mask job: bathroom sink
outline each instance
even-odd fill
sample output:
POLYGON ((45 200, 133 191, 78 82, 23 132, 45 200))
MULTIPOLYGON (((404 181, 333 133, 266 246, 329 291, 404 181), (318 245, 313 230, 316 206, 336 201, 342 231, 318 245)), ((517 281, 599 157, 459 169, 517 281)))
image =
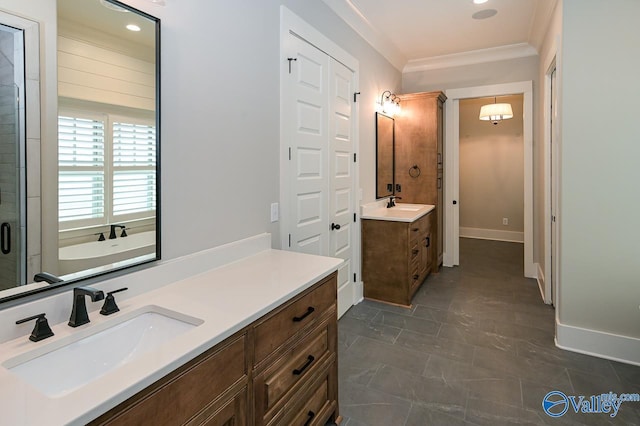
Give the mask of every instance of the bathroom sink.
POLYGON ((424 207, 420 206, 404 205, 398 205, 398 204, 394 207, 391 208, 400 211, 405 211, 414 212, 419 210, 424 207))
POLYGON ((73 335, 44 347, 26 353, 5 362, 3 366, 26 382, 50 397, 58 397, 77 389, 131 361, 146 353, 155 350, 175 338, 202 324, 202 320, 156 306, 148 306, 122 316, 115 321, 108 321, 73 335))

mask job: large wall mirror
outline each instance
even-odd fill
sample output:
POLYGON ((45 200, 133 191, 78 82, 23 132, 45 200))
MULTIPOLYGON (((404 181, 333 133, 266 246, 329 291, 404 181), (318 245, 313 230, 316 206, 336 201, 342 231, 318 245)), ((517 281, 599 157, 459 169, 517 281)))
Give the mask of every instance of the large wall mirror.
POLYGON ((390 196, 394 194, 394 119, 382 113, 376 113, 376 198, 382 198, 390 196))
MULTIPOLYGON (((158 19, 115 0, 57 0, 57 41, 34 49, 51 49, 57 44, 57 140, 41 139, 38 144, 31 143, 24 124, 39 117, 29 117, 29 109, 20 104, 25 99, 18 94, 26 86, 27 104, 30 94, 23 59, 35 56, 26 40, 34 39, 24 28, 2 22, 5 12, 0 15, 0 115, 3 119, 0 146, 3 162, 11 162, 11 174, 2 169, 0 185, 0 220, 2 224, 0 262, 0 302, 6 301, 160 259, 159 192, 159 117, 160 23, 158 19), (6 161, 4 153, 9 151, 14 156, 6 161), (53 157, 44 153, 58 152, 53 157)), ((48 81, 39 84, 56 84, 48 81)))

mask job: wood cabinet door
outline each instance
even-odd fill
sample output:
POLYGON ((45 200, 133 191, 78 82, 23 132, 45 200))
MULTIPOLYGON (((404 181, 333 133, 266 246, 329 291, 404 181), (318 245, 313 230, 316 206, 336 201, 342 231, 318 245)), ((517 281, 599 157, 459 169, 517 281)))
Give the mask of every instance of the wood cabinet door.
POLYGON ((242 391, 237 394, 224 405, 218 411, 201 423, 204 426, 243 426, 248 425, 247 418, 247 390, 245 386, 242 391))

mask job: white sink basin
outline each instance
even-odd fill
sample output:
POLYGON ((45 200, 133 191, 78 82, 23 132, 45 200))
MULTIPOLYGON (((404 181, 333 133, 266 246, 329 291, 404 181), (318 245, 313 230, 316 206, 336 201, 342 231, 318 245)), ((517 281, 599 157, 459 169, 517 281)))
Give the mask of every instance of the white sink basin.
POLYGON ((156 349, 180 335, 202 324, 202 320, 155 306, 148 306, 136 311, 123 315, 115 321, 108 321, 73 335, 47 346, 26 353, 5 362, 3 366, 26 382, 50 397, 58 397, 75 390, 146 353, 156 349))
POLYGON ((416 207, 402 206, 396 205, 396 206, 391 208, 391 210, 406 211, 414 212, 419 210, 422 208, 420 207, 416 207))

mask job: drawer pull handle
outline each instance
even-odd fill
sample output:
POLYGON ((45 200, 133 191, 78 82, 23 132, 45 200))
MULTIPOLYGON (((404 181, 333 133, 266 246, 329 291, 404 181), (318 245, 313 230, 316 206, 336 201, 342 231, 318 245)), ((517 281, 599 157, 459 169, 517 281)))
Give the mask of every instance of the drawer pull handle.
POLYGON ((307 421, 305 422, 303 426, 307 426, 311 424, 311 422, 314 418, 315 417, 315 413, 313 411, 309 411, 307 415, 308 417, 307 421))
POLYGON ((312 364, 315 359, 313 355, 308 355, 307 360, 303 366, 298 369, 294 369, 292 372, 293 375, 300 375, 312 364))
POLYGON ((413 279, 416 280, 419 278, 419 275, 415 274, 417 275, 413 275, 413 279))
POLYGON ((419 250, 415 249, 411 251, 413 252, 412 253, 414 256, 418 254, 419 252, 419 250))
POLYGON ((303 320, 308 316, 314 312, 316 310, 312 307, 308 307, 307 311, 302 315, 298 317, 293 317, 293 322, 299 322, 303 320))
POLYGON ((430 247, 430 237, 428 236, 427 238, 426 236, 425 247, 430 247))

